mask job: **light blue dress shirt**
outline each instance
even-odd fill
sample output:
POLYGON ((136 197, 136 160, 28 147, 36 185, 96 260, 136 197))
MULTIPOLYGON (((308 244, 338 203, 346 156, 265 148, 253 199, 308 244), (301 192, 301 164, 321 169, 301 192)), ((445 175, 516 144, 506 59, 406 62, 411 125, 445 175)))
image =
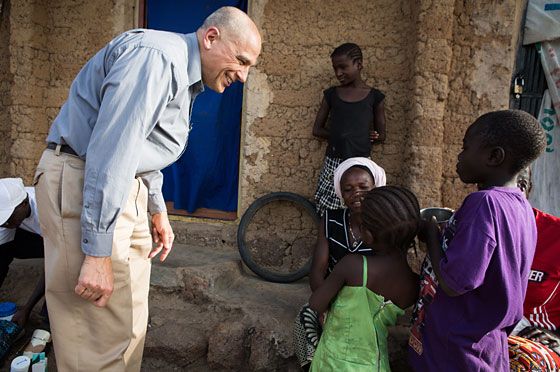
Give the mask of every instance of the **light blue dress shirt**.
POLYGON ((200 54, 196 34, 181 34, 152 30, 139 29, 126 32, 116 37, 85 64, 71 85, 68 98, 54 121, 46 141, 69 145, 85 162, 83 198, 83 208, 81 217, 82 235, 82 250, 88 256, 110 256, 112 251, 113 234, 117 218, 123 208, 129 193, 132 180, 137 176, 141 177, 149 190, 148 209, 152 214, 166 210, 161 190, 163 179, 160 170, 174 162, 180 157, 187 143, 192 105, 195 98, 202 90, 200 54))

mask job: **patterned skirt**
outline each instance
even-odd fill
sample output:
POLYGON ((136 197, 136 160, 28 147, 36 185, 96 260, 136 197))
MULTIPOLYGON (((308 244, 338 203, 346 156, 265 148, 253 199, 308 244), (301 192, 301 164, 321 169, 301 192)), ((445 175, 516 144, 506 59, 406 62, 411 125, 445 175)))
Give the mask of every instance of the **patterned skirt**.
POLYGON ((518 336, 508 336, 508 344, 510 363, 510 371, 558 371, 560 367, 560 357, 546 346, 540 343, 518 336))
POLYGON ((318 344, 322 329, 318 314, 306 304, 302 307, 295 320, 294 325, 294 350, 301 367, 304 368, 309 367, 318 344))
POLYGON ((336 194, 335 192, 333 179, 335 170, 344 159, 325 156, 325 158, 321 172, 319 176, 317 189, 315 194, 316 208, 321 217, 322 217, 326 209, 339 209, 343 207, 343 204, 336 194))

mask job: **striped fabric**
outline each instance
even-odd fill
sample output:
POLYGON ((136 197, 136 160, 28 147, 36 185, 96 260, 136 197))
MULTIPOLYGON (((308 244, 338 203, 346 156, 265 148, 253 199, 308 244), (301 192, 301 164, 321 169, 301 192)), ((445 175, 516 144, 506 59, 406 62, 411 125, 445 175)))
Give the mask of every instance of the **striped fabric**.
POLYGON ((532 311, 528 315, 528 319, 531 324, 532 325, 540 328, 544 328, 550 330, 557 330, 556 326, 550 318, 547 309, 547 305, 551 299, 555 297, 558 293, 560 282, 557 282, 555 286, 546 300, 541 305, 537 307, 533 307, 532 311))
POLYGON ((349 211, 346 207, 345 209, 331 210, 327 210, 325 214, 325 236, 328 242, 329 252, 329 256, 328 273, 332 272, 336 263, 346 255, 351 253, 355 253, 369 256, 373 255, 373 250, 360 240, 356 246, 352 246, 348 227, 349 221, 349 211))

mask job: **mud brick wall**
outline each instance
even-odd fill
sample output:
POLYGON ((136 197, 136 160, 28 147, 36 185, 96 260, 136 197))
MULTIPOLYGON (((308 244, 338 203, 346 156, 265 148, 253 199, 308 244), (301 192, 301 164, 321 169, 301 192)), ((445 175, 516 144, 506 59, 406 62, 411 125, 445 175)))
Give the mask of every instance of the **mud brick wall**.
MULTIPOLYGON (((326 143, 311 136, 312 126, 324 89, 336 83, 328 55, 337 45, 349 41, 358 43, 364 51, 364 75, 366 82, 386 93, 387 141, 373 150, 372 157, 387 170, 389 183, 407 186, 417 193, 423 206, 442 205, 457 208, 469 189, 460 183, 455 173, 455 163, 465 129, 482 112, 507 107, 516 44, 525 1, 505 0, 472 1, 454 0, 355 0, 342 2, 331 0, 254 0, 249 2, 249 13, 261 28, 264 40, 262 55, 256 68, 251 71, 245 93, 242 120, 242 151, 240 159, 240 213, 257 197, 271 191, 293 191, 312 198, 322 162, 326 143)), ((44 145, 44 139, 50 124, 64 101, 72 79, 86 60, 116 34, 137 25, 137 5, 135 0, 92 1, 74 0, 2 0, 0 14, 0 177, 21 175, 28 184, 44 145)))
POLYGON ((263 50, 258 66, 250 75, 246 100, 245 135, 243 147, 241 186, 241 210, 256 197, 270 191, 293 191, 312 198, 325 153, 326 142, 313 137, 311 133, 314 119, 323 95, 323 90, 337 83, 329 56, 334 48, 344 42, 354 42, 362 47, 364 58, 363 76, 368 84, 384 92, 387 122, 387 141, 382 145, 374 147, 372 158, 386 169, 389 183, 398 183, 402 176, 403 152, 406 145, 404 139, 408 130, 407 114, 410 109, 409 101, 412 88, 410 84, 414 67, 410 62, 413 58, 414 12, 410 1, 351 1, 345 2, 316 0, 303 3, 296 1, 265 1, 253 2, 251 10, 262 30, 264 39, 263 50))
POLYGON ((101 47, 115 35, 126 29, 133 28, 135 23, 135 1, 115 0, 111 1, 63 0, 2 0, 0 25, 0 177, 18 176, 23 178, 26 185, 31 182, 36 165, 45 146, 45 138, 51 123, 65 99, 71 82, 84 63, 101 47))
POLYGON ((469 189, 462 185, 455 172, 456 157, 460 149, 463 133, 475 118, 486 111, 507 108, 509 87, 521 17, 525 4, 513 0, 476 2, 451 0, 385 1, 356 0, 345 2, 319 0, 299 1, 268 1, 252 1, 249 11, 262 29, 264 40, 263 51, 257 68, 252 71, 248 82, 245 103, 243 150, 240 184, 242 210, 255 198, 271 190, 294 191, 312 198, 323 159, 326 143, 313 137, 311 131, 324 89, 337 83, 328 56, 337 45, 350 41, 360 45, 364 53, 363 75, 368 83, 386 93, 387 140, 384 145, 374 147, 372 158, 386 169, 389 183, 407 186, 417 194, 423 206, 443 205, 457 208, 469 189))
POLYGON ((452 57, 450 62, 448 95, 444 117, 444 135, 445 147, 442 153, 442 204, 457 208, 466 194, 475 188, 466 187, 456 175, 455 167, 457 155, 460 151, 464 132, 474 119, 488 111, 508 108, 510 87, 513 71, 517 41, 520 36, 522 18, 526 2, 522 1, 456 1, 453 13, 453 32, 452 57))

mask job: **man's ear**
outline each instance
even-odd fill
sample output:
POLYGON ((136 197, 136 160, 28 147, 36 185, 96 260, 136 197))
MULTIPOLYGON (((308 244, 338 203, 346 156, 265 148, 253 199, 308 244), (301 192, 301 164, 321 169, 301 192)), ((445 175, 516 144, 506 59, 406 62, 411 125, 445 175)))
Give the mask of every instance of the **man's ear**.
POLYGON ((498 146, 497 146, 490 149, 489 155, 487 160, 487 164, 490 166, 494 167, 499 166, 505 161, 505 157, 506 157, 505 151, 502 147, 498 146))
POLYGON ((219 29, 213 26, 205 30, 203 36, 203 45, 206 50, 211 49, 212 45, 215 41, 219 39, 220 35, 220 33, 219 29))

